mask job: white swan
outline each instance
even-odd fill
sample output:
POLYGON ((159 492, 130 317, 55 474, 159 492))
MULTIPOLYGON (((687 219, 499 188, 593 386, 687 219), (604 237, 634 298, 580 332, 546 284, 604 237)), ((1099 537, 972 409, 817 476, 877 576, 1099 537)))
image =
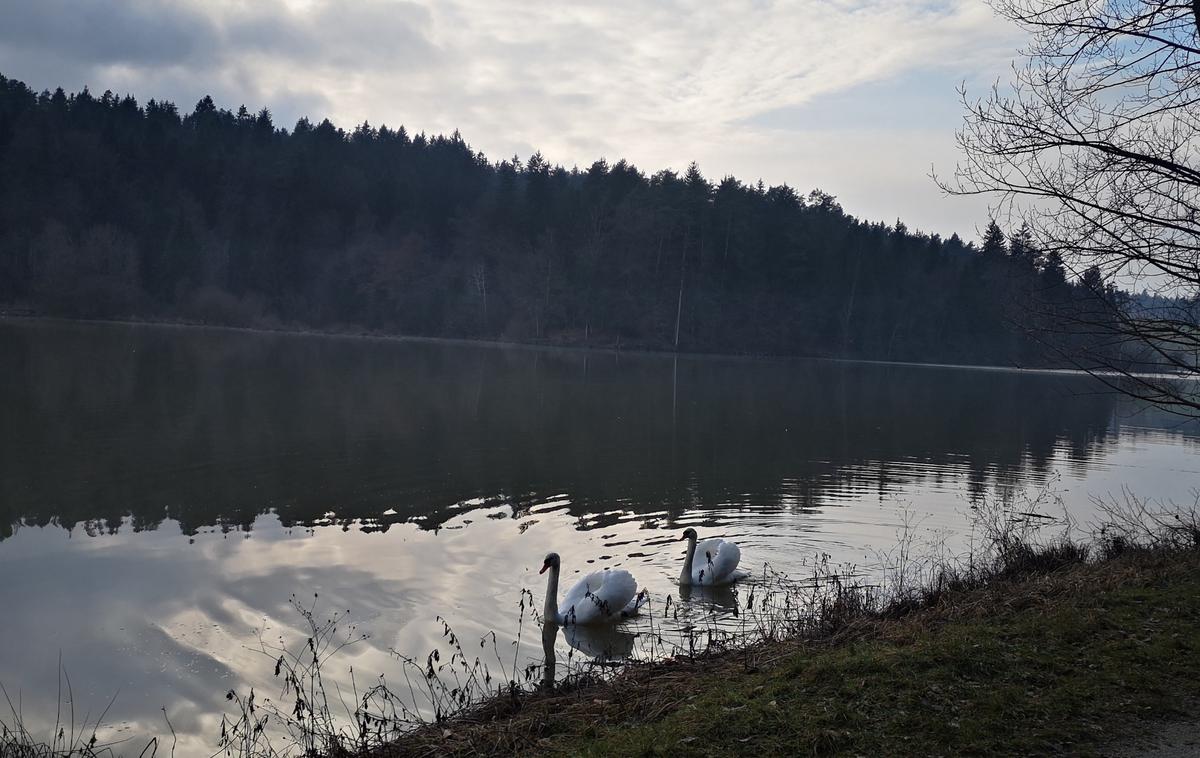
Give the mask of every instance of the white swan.
POLYGON ((679 580, 679 585, 702 585, 706 586, 727 585, 749 576, 749 572, 737 568, 740 558, 740 550, 735 543, 719 539, 709 539, 697 545, 698 536, 694 528, 687 528, 684 532, 682 538, 688 540, 687 552, 679 580), (695 560, 698 554, 701 560, 695 560))
POLYGON ((607 570, 593 572, 580 579, 565 595, 562 602, 564 610, 560 613, 557 595, 561 561, 558 554, 552 552, 546 556, 539 574, 549 570, 544 612, 547 621, 562 625, 580 625, 604 623, 613 623, 637 614, 648 597, 645 591, 638 593, 636 581, 627 570, 607 570))

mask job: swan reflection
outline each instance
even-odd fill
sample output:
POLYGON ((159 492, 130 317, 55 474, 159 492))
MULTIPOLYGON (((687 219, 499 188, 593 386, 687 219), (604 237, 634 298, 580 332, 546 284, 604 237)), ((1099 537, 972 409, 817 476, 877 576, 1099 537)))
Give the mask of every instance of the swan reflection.
POLYGON ((560 629, 563 638, 571 649, 579 652, 594 662, 603 663, 626 660, 632 657, 636 635, 606 626, 581 626, 575 625, 561 626, 547 622, 542 627, 542 644, 544 656, 543 679, 542 688, 552 689, 555 681, 557 658, 556 648, 560 629))
POLYGON ((730 585, 715 586, 697 585, 680 585, 679 590, 679 598, 682 603, 693 606, 698 610, 706 610, 731 612, 735 615, 739 614, 737 591, 730 585))
POLYGON ((559 626, 547 619, 542 628, 542 646, 544 655, 543 676, 541 687, 546 690, 550 690, 554 687, 556 671, 556 658, 555 645, 559 626))
POLYGON ((571 626, 563 628, 563 635, 570 647, 597 661, 606 661, 623 660, 629 658, 633 651, 635 635, 612 627, 597 627, 571 626))

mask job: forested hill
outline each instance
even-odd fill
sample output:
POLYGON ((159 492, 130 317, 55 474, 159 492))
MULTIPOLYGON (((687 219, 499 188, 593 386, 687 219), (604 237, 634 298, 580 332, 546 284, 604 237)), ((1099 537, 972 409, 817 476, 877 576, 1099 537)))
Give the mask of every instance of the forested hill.
POLYGON ((37 92, 0 75, 0 303, 11 309, 70 316, 166 318, 240 325, 297 326, 421 335, 737 353, 816 355, 935 361, 1034 362, 1033 346, 1011 322, 1021 293, 1035 290, 1069 300, 1082 288, 1066 283, 1060 260, 1046 261, 1019 235, 1008 245, 996 227, 982 246, 853 218, 827 193, 705 178, 693 164, 682 176, 669 170, 647 175, 622 161, 567 170, 536 156, 492 163, 456 134, 432 137, 364 124, 350 131, 302 119, 289 131, 277 127, 268 111, 222 110, 206 97, 185 115, 170 103, 104 95, 37 92))

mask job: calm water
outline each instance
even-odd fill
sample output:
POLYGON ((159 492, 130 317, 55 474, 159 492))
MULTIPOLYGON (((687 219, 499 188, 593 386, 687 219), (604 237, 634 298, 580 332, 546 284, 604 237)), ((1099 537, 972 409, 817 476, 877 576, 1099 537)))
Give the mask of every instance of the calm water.
POLYGON ((1200 478, 1200 429, 1101 393, 1086 377, 984 370, 839 363, 638 356, 157 327, 0 321, 0 679, 34 725, 54 717, 59 655, 71 679, 78 711, 100 708, 119 691, 107 720, 124 734, 163 733, 165 708, 188 756, 214 745, 226 690, 254 685, 273 695, 272 662, 257 652, 257 635, 292 640, 302 632, 289 598, 319 593, 320 609, 346 609, 371 639, 346 651, 339 666, 367 677, 397 670, 388 649, 421 656, 441 641, 443 615, 466 640, 496 629, 503 647, 515 629, 521 587, 542 598, 541 558, 551 548, 563 554, 565 583, 574 571, 602 565, 628 567, 660 603, 674 591, 684 526, 737 539, 747 565, 801 574, 819 553, 870 569, 893 543, 905 515, 924 536, 963 545, 970 506, 980 498, 1050 487, 1083 522, 1092 514, 1091 498, 1129 488, 1140 495, 1188 502, 1200 478))

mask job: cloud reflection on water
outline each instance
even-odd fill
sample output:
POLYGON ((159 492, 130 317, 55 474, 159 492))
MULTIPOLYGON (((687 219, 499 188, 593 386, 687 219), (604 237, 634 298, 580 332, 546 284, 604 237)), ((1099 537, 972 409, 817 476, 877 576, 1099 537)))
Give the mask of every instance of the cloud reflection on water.
MULTIPOLYGON (((540 635, 527 625, 521 650, 512 651, 522 587, 541 600, 546 581, 536 573, 547 551, 563 554, 564 579, 603 566, 624 566, 650 591, 658 609, 675 593, 685 525, 740 542, 745 567, 805 575, 818 554, 866 568, 893 542, 906 509, 916 513, 922 536, 960 538, 972 499, 1055 480, 1069 508, 1086 517, 1090 496, 1129 486, 1144 495, 1183 498, 1196 479, 1198 433, 1112 398, 1083 394, 1079 377, 810 362, 768 362, 667 358, 116 326, 0 322, 0 350, 16 369, 0 373, 0 397, 8 434, 0 436, 0 537, 0 682, 20 692, 30 721, 52 719, 59 651, 80 705, 98 709, 119 689, 109 720, 132 734, 164 733, 163 706, 190 754, 214 745, 228 688, 279 691, 257 640, 302 642, 306 632, 288 599, 317 600, 318 614, 346 610, 369 639, 347 649, 328 675, 340 686, 398 670, 391 648, 419 658, 443 642, 442 615, 468 647, 494 629, 507 664, 542 659, 540 635)), ((716 612, 728 623, 730 597, 690 599, 682 624, 716 612)), ((604 641, 555 636, 560 656, 604 654, 604 641)), ((636 623, 607 641, 623 655, 636 623)))

